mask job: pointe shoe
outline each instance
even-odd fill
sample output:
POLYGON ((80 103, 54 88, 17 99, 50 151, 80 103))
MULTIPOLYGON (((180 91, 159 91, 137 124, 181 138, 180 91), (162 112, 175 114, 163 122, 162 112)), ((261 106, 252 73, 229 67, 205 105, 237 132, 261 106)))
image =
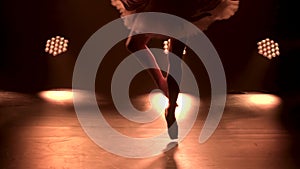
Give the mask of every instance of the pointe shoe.
POLYGON ((178 126, 175 115, 175 109, 174 107, 174 111, 171 112, 170 109, 171 111, 170 107, 165 110, 165 117, 167 124, 168 130, 168 134, 171 139, 178 139, 178 126))

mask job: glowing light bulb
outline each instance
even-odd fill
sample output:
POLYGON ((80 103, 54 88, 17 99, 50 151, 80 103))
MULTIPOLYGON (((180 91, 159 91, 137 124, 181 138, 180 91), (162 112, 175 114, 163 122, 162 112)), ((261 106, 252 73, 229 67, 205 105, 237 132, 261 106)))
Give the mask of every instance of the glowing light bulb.
POLYGON ((280 55, 279 48, 279 44, 275 42, 275 41, 268 38, 265 39, 257 43, 258 47, 257 46, 258 52, 259 54, 264 56, 265 57, 269 59, 271 59, 275 57, 280 55))
POLYGON ((46 43, 45 48, 45 52, 50 54, 54 56, 56 56, 67 51, 68 43, 69 41, 63 37, 58 36, 54 36, 56 37, 53 37, 47 40, 46 43))

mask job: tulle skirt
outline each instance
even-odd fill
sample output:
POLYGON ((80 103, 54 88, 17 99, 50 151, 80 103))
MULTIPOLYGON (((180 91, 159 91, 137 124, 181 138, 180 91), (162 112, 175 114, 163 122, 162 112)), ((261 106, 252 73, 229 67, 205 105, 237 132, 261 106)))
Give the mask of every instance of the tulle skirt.
MULTIPOLYGON (((144 32, 152 28, 163 30, 166 21, 165 19, 157 18, 147 15, 141 14, 139 13, 146 12, 158 12, 170 14, 177 16, 188 21, 196 26, 203 31, 207 29, 212 23, 218 20, 223 20, 228 19, 235 14, 238 9, 239 5, 239 0, 172 0, 111 0, 111 4, 120 12, 121 16, 124 20, 124 25, 134 33, 139 33, 144 32), (134 17, 125 17, 135 13, 134 17)), ((188 36, 196 33, 192 30, 188 28, 190 27, 185 23, 177 23, 176 25, 172 25, 171 30, 169 25, 166 31, 171 31, 180 34, 180 36, 188 36)), ((156 36, 152 34, 151 36, 156 36)))

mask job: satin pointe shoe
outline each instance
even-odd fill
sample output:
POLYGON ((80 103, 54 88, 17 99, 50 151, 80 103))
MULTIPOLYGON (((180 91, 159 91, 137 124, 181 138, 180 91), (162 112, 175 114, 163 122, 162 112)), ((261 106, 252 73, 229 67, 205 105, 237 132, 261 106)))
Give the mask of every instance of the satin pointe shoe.
POLYGON ((165 117, 167 124, 168 130, 168 134, 171 139, 178 139, 178 125, 176 120, 175 113, 176 106, 174 107, 169 106, 165 111, 165 117))

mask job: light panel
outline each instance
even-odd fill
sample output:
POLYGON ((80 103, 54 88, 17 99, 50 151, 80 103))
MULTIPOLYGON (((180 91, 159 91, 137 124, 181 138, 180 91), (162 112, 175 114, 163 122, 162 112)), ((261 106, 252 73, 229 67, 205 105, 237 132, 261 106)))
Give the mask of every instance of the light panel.
POLYGON ((45 52, 50 54, 54 56, 56 56, 63 53, 67 51, 67 49, 69 41, 63 37, 59 36, 55 36, 57 37, 52 37, 51 39, 47 40, 45 48, 45 52))
POLYGON ((273 40, 272 40, 268 38, 265 39, 257 43, 258 47, 258 53, 267 58, 270 59, 274 58, 280 55, 279 46, 279 44, 273 40))

